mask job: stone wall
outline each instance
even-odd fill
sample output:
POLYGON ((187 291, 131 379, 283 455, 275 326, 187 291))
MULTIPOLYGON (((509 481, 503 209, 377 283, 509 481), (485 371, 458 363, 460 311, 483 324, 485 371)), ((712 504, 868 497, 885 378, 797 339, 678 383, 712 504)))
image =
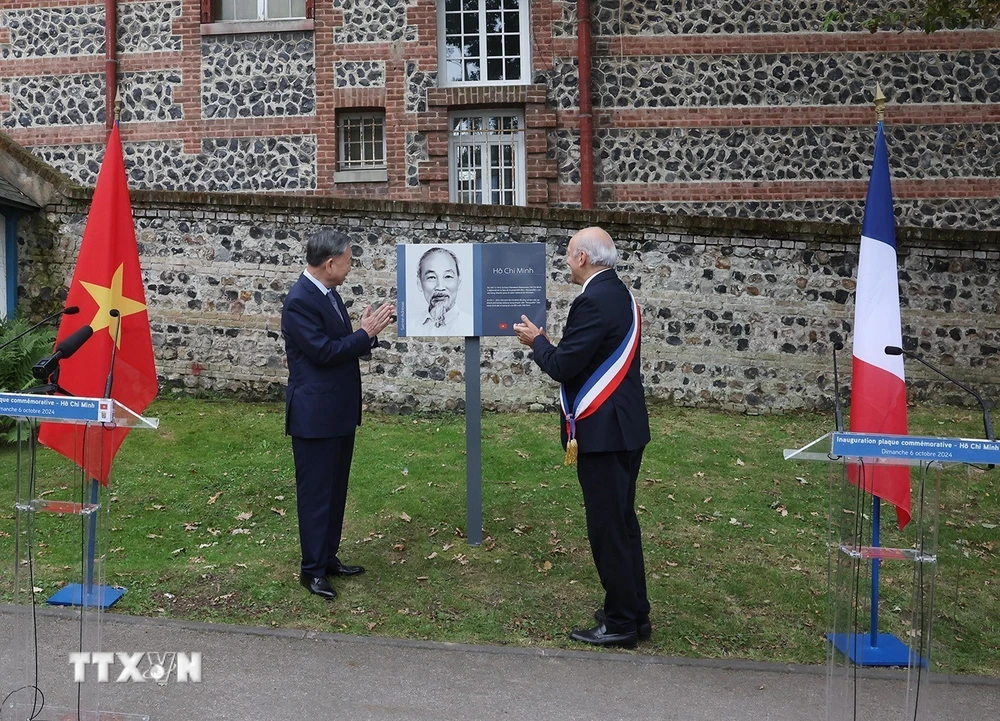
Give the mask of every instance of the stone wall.
MULTIPOLYGON (((341 200, 312 197, 136 192, 132 198, 158 369, 166 392, 224 392, 256 397, 277 397, 287 376, 279 322, 283 297, 302 269, 303 241, 316 226, 330 224, 349 232, 356 244, 353 269, 341 291, 355 321, 368 303, 395 299, 395 247, 397 243, 546 242, 548 250, 548 333, 557 340, 576 288, 568 283, 563 256, 572 232, 595 222, 607 228, 617 240, 621 258, 618 269, 643 307, 642 369, 649 395, 679 404, 763 413, 829 405, 832 344, 851 340, 859 229, 853 226, 513 208, 468 208, 435 204, 341 200)), ((1000 234, 900 231, 900 273, 905 345, 921 352, 991 398, 1000 395, 1000 234)), ((391 411, 456 409, 464 406, 463 340, 399 338, 389 331, 364 367, 366 402, 391 411)), ((19 302, 29 311, 42 312, 63 297, 87 214, 83 196, 22 223, 19 247, 19 302)), ((482 343, 483 399, 488 408, 555 405, 557 392, 513 338, 487 338, 482 343)), ((909 363, 914 395, 962 403, 962 394, 909 363)), ((844 360, 844 385, 849 382, 850 363, 844 360)))

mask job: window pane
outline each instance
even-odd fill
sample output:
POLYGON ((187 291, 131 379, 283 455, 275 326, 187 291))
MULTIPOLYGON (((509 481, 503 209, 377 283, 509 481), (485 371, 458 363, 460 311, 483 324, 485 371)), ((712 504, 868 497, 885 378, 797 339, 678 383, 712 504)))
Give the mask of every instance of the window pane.
POLYGON ((521 78, 521 64, 519 58, 510 58, 506 60, 506 66, 505 79, 510 80, 517 80, 521 78))
POLYGON ((267 0, 266 5, 266 17, 270 19, 281 19, 290 17, 290 4, 289 0, 267 0))
POLYGON ((446 76, 449 82, 459 82, 463 80, 462 71, 463 63, 459 60, 448 60, 446 63, 446 76))
POLYGON ((487 80, 503 80, 503 61, 498 59, 491 59, 487 61, 487 80))
POLYGON ((233 14, 233 20, 256 20, 260 17, 257 12, 257 0, 233 0, 234 9, 233 14))
POLYGON ((452 36, 460 33, 462 25, 462 16, 457 13, 447 13, 445 20, 445 32, 447 36, 452 36))
POLYGON ((487 35, 486 49, 488 57, 493 58, 498 57, 503 55, 503 38, 499 35, 487 35))
POLYGON ((340 146, 341 150, 338 165, 341 170, 373 168, 385 168, 384 131, 384 114, 374 115, 346 114, 339 117, 340 129, 340 146))
POLYGON ((478 81, 480 78, 480 69, 478 61, 465 61, 465 80, 472 81, 478 81))

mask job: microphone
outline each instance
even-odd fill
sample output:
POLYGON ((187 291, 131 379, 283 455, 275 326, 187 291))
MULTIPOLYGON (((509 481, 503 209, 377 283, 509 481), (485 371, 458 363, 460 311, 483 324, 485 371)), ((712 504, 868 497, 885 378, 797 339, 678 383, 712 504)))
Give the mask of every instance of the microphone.
POLYGON ((103 398, 110 398, 113 381, 113 373, 117 350, 121 325, 120 312, 116 309, 109 309, 109 315, 117 320, 108 375, 103 398))
POLYGON ((56 369, 60 360, 71 357, 93 334, 93 328, 89 325, 85 325, 76 330, 64 339, 57 345, 53 354, 38 361, 32 368, 32 374, 36 379, 45 380, 49 378, 56 369))
POLYGON ((992 441, 996 440, 993 429, 989 411, 984 401, 980 395, 969 387, 961 382, 953 378, 944 372, 915 354, 905 350, 897 346, 886 346, 884 352, 888 355, 896 356, 900 355, 904 355, 915 360, 942 376, 974 397, 977 401, 982 409, 983 413, 984 427, 987 440, 992 441))
POLYGON ((47 323, 62 315, 73 315, 79 313, 80 310, 78 306, 69 306, 49 315, 19 334, 0 345, 0 350, 13 343, 25 335, 33 331, 47 323))
POLYGON ((838 342, 833 345, 833 368, 835 388, 835 420, 836 430, 841 433, 844 429, 843 414, 841 401, 837 360, 837 351, 842 350, 844 346, 838 342))

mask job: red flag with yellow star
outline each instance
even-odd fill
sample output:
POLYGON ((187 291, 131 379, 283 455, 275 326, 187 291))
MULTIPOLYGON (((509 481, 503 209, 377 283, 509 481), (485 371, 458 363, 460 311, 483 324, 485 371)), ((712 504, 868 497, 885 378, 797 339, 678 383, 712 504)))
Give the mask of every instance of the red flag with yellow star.
MULTIPOLYGON (((80 306, 79 314, 64 315, 57 336, 57 343, 83 326, 90 325, 95 333, 72 356, 60 362, 59 386, 74 397, 104 398, 115 343, 113 383, 109 396, 140 415, 157 393, 158 387, 142 277, 117 122, 109 138, 66 302, 66 306, 80 306), (120 314, 117 318, 110 313, 114 309, 120 314)), ((106 485, 112 461, 128 432, 127 428, 92 430, 85 435, 74 425, 42 424, 39 439, 44 445, 73 460, 90 475, 106 485)))

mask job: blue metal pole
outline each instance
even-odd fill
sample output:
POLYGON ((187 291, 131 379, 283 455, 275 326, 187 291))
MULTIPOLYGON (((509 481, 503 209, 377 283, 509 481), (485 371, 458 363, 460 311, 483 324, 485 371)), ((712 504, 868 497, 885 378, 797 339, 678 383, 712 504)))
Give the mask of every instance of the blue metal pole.
MULTIPOLYGON (((86 605, 85 601, 94 593, 94 570, 96 546, 96 530, 98 510, 92 510, 89 515, 89 533, 87 545, 87 556, 86 579, 85 585, 81 590, 81 606, 86 605)), ((98 480, 92 479, 92 486, 90 502, 92 507, 96 507, 99 493, 98 480)), ((100 603, 99 599, 95 599, 95 603, 100 603)))
MULTIPOLYGON (((872 558, 871 589, 871 607, 870 611, 871 617, 870 635, 871 639, 870 646, 875 649, 878 645, 878 632, 879 578, 880 562, 879 558, 872 558)), ((872 529, 872 549, 878 548, 880 544, 880 500, 877 496, 873 496, 872 529)))
POLYGON ((480 337, 465 338, 466 424, 467 533, 468 544, 478 547, 482 541, 482 473, 481 424, 481 369, 480 337))

